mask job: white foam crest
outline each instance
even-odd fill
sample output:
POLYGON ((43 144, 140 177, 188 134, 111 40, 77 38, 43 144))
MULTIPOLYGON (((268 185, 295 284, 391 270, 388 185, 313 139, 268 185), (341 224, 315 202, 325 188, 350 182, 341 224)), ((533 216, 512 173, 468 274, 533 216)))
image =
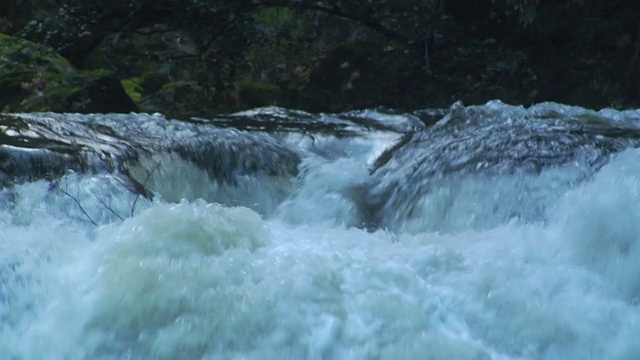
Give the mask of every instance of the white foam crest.
POLYGON ((444 297, 448 304, 448 309, 459 316, 469 328, 469 332, 482 339, 483 343, 491 345, 498 354, 512 358, 535 359, 591 359, 610 358, 619 351, 638 356, 640 350, 631 339, 631 334, 640 328, 640 318, 635 307, 612 296, 606 280, 596 273, 558 257, 556 240, 558 235, 552 230, 535 226, 520 226, 511 225, 482 232, 461 234, 449 240, 447 244, 457 249, 463 256, 461 270, 440 273, 436 281, 450 287, 444 297))
POLYGON ((213 178, 207 171, 173 153, 160 153, 147 158, 141 159, 141 166, 131 166, 130 171, 133 177, 151 191, 160 196, 163 200, 177 203, 184 199, 191 201, 198 199, 203 199, 210 202, 217 202, 229 206, 246 206, 263 215, 271 213, 289 193, 291 189, 292 181, 289 177, 236 175, 231 182, 219 181, 213 178))
POLYGON ((613 124, 626 127, 640 127, 640 110, 618 110, 610 108, 605 108, 597 111, 580 107, 550 102, 544 102, 533 105, 526 110, 529 115, 541 117, 555 117, 559 115, 580 118, 584 120, 601 118, 599 119, 609 121, 613 124))
MULTIPOLYGON (((51 210, 56 208, 47 198, 49 184, 43 181, 17 186, 14 190, 12 208, 0 210, 0 226, 2 230, 0 237, 0 352, 3 358, 34 359, 47 357, 48 352, 44 352, 31 335, 34 328, 46 329, 47 335, 66 333, 67 327, 64 321, 47 322, 47 324, 37 321, 44 310, 53 304, 58 295, 67 289, 60 280, 61 269, 65 268, 68 264, 78 262, 77 254, 84 251, 90 243, 90 234, 86 223, 69 219, 64 212, 57 213, 51 210)), ((46 341, 47 337, 38 339, 46 341)), ((75 319, 71 316, 69 322, 75 319)))
POLYGON ((289 118, 292 114, 297 115, 303 117, 312 117, 312 114, 299 110, 295 110, 283 108, 275 106, 267 106, 265 107, 256 108, 238 112, 232 114, 232 116, 243 116, 250 117, 260 115, 268 115, 276 117, 285 118, 289 118))
POLYGON ((348 112, 342 115, 347 115, 350 117, 355 117, 364 120, 374 121, 390 129, 400 132, 410 132, 419 130, 424 128, 424 125, 418 117, 412 114, 396 114, 389 112, 380 111, 369 109, 357 110, 348 112))
POLYGON ((376 131, 371 131, 366 134, 355 137, 346 137, 342 138, 331 135, 314 135, 291 133, 283 136, 283 141, 293 144, 308 156, 319 156, 327 160, 335 160, 341 158, 359 159, 360 161, 365 162, 367 166, 371 167, 380 156, 388 149, 401 140, 401 135, 396 133, 376 131))
POLYGON ((246 343, 252 339, 225 338, 243 333, 246 321, 253 323, 252 314, 234 306, 242 306, 241 301, 263 301, 259 294, 253 295, 250 286, 245 287, 244 270, 248 268, 251 258, 250 254, 266 244, 268 236, 258 215, 247 208, 228 208, 200 201, 193 204, 183 203, 176 205, 159 204, 120 224, 102 228, 96 242, 76 250, 82 254, 68 264, 59 264, 51 275, 49 299, 33 311, 35 315, 15 335, 20 338, 7 352, 26 359, 47 358, 176 358, 193 354, 197 358, 211 345, 239 342, 246 343))
MULTIPOLYGON (((88 223, 68 217, 67 200, 59 194, 52 197, 47 183, 24 184, 13 197, 13 206, 1 211, 0 260, 0 354, 27 359, 54 358, 85 359, 91 358, 326 359, 640 359, 640 313, 636 298, 638 290, 638 232, 640 208, 635 201, 640 193, 639 151, 630 150, 616 158, 582 186, 566 194, 546 215, 545 223, 518 223, 440 235, 435 233, 395 234, 382 231, 371 233, 344 226, 351 215, 349 203, 338 195, 361 175, 346 158, 333 161, 309 159, 301 191, 280 209, 282 217, 264 221, 252 210, 197 201, 174 204, 152 203, 125 221, 116 221, 95 231, 87 231, 88 223), (67 212, 55 213, 56 205, 67 212)), ((540 191, 554 182, 539 181, 540 191)))
POLYGON ((93 176, 70 172, 50 186, 49 199, 51 211, 58 214, 64 218, 80 220, 95 225, 107 224, 116 221, 120 221, 149 206, 151 202, 140 194, 136 194, 126 178, 110 174, 105 174, 93 176))
POLYGON ((625 151, 600 170, 592 180, 567 194, 560 205, 555 210, 554 215, 561 220, 558 224, 563 241, 558 241, 566 246, 563 250, 571 260, 583 265, 592 270, 602 274, 606 280, 610 284, 625 298, 635 303, 640 303, 640 238, 640 157, 640 151, 634 149, 625 151))
POLYGON ((263 222, 254 212, 244 208, 227 208, 213 204, 184 202, 176 205, 158 204, 127 221, 102 229, 96 242, 87 249, 86 255, 57 273, 59 284, 64 284, 21 337, 20 355, 34 359, 39 354, 83 358, 143 358, 344 359, 578 359, 631 358, 640 355, 635 339, 640 326, 637 307, 610 295, 610 288, 601 274, 557 256, 556 229, 533 226, 506 226, 487 231, 444 236, 430 234, 404 235, 320 226, 292 226, 276 221, 263 222))
POLYGON ((5 221, 26 226, 33 224, 47 223, 55 220, 74 226, 83 222, 88 230, 98 225, 120 221, 149 206, 149 200, 132 192, 122 178, 112 174, 92 175, 77 174, 73 172, 69 172, 64 176, 52 183, 44 180, 18 185, 11 189, 4 189, 4 201, 2 206, 5 210, 1 214, 5 221))
POLYGON ((349 189, 363 180, 368 174, 368 168, 360 162, 349 158, 344 158, 333 161, 317 158, 308 158, 303 161, 296 189, 293 194, 278 207, 274 216, 294 224, 320 224, 346 226, 360 226, 363 221, 359 218, 356 206, 348 194, 349 189))
POLYGON ((411 210, 407 221, 403 222, 401 218, 404 214, 399 212, 397 222, 402 224, 402 232, 417 233, 427 231, 433 231, 445 233, 454 233, 463 232, 469 229, 482 230, 511 222, 526 223, 533 222, 542 224, 547 221, 547 209, 555 205, 559 197, 577 183, 585 178, 587 169, 579 164, 568 164, 561 167, 547 169, 537 174, 517 173, 491 176, 468 175, 457 178, 450 177, 442 181, 435 181, 429 192, 421 198, 411 210))

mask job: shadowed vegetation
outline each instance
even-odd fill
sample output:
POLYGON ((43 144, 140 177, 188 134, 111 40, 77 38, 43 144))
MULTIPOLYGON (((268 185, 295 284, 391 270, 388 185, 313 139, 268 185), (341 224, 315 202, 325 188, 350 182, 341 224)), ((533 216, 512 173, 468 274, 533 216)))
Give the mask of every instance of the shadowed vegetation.
POLYGON ((525 104, 549 100, 594 107, 636 107, 639 101, 640 10, 629 0, 598 1, 502 0, 459 1, 447 0, 352 0, 348 1, 270 0, 225 1, 221 0, 153 1, 144 0, 101 2, 61 0, 9 0, 0 5, 0 32, 5 34, 0 42, 0 87, 3 111, 157 111, 176 116, 204 115, 266 105, 275 105, 317 111, 333 111, 378 106, 406 109, 447 106, 458 99, 470 105, 497 98, 507 102, 525 104))

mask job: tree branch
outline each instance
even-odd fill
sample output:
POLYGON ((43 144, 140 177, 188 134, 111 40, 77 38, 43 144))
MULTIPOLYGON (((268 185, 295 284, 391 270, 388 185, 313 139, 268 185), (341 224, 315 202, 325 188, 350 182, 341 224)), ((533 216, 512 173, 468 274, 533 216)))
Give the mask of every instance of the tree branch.
POLYGON ((84 208, 79 201, 78 197, 75 197, 72 195, 67 191, 60 186, 59 182, 56 181, 54 184, 54 187, 70 198, 77 205, 79 209, 87 219, 87 220, 95 226, 98 226, 98 223, 94 220, 93 219, 84 208))
MULTIPOLYGON (((159 160, 154 167, 147 175, 142 185, 143 188, 146 189, 147 184, 154 172, 159 168, 160 164, 159 160)), ((138 199, 140 198, 140 193, 138 193, 135 198, 131 208, 131 216, 135 215, 134 214, 138 199)))

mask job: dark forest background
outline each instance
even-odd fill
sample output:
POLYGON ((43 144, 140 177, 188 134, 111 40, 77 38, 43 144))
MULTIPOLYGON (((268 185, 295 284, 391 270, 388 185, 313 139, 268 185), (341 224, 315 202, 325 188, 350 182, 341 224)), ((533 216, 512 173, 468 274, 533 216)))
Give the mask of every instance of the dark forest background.
POLYGON ((382 106, 402 110, 447 106, 460 99, 467 105, 498 99, 508 103, 527 105, 545 100, 596 108, 607 107, 625 108, 640 107, 640 4, 630 0, 591 1, 587 0, 343 0, 323 1, 301 0, 187 0, 179 1, 159 0, 101 1, 78 0, 3 0, 0 4, 0 109, 4 112, 46 111, 69 112, 160 112, 173 116, 209 115, 268 105, 327 112, 382 106))

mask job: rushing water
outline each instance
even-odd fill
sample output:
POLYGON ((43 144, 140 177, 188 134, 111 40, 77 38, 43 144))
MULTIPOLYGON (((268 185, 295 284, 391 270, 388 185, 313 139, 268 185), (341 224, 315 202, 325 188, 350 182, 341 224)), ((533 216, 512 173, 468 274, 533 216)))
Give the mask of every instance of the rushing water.
MULTIPOLYGON (((31 178, 0 191, 0 358, 7 359, 639 359, 640 351, 640 153, 635 142, 640 112, 590 111, 547 103, 527 110, 493 103, 465 110, 467 122, 456 120, 456 109, 434 127, 423 130, 414 116, 365 112, 321 117, 359 135, 340 137, 270 129, 277 147, 286 144, 300 156, 297 176, 240 172, 230 181, 173 152, 147 154, 126 169, 155 195, 152 200, 134 191, 117 174, 69 172, 53 182, 31 178), (381 162, 375 159, 399 142, 407 144, 381 162), (361 119, 377 120, 376 126, 367 126, 361 119), (442 134, 438 126, 455 126, 442 134)), ((263 113, 248 113, 256 132, 265 131, 263 113)), ((292 114, 270 109, 271 119, 292 114)), ((299 112, 296 121, 310 120, 299 112)))

